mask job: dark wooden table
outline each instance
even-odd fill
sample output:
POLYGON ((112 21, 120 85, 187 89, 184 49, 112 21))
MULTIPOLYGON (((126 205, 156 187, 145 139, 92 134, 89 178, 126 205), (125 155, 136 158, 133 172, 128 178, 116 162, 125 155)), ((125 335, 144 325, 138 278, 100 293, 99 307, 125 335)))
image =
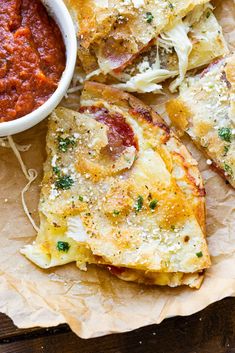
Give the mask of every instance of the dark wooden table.
POLYGON ((210 306, 203 311, 189 317, 178 317, 166 320, 161 325, 154 325, 139 329, 135 331, 122 334, 118 334, 87 340, 80 339, 76 335, 72 333, 67 325, 63 325, 53 328, 48 329, 36 328, 28 330, 19 330, 12 324, 11 320, 4 315, 0 314, 0 353, 235 353, 235 299, 231 298, 227 298, 210 306))

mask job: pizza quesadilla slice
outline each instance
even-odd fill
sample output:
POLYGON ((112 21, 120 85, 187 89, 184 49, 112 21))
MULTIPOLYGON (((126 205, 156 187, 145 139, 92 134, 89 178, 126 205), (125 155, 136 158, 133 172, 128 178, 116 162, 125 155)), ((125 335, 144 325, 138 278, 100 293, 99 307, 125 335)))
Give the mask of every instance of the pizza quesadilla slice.
POLYGON ((149 284, 176 286, 184 284, 198 288, 203 280, 203 271, 210 265, 210 261, 205 236, 205 192, 197 164, 185 147, 156 113, 133 96, 112 87, 92 82, 87 82, 82 93, 79 112, 60 107, 56 109, 49 119, 49 129, 47 139, 47 148, 48 156, 44 169, 44 176, 39 209, 41 221, 40 231, 34 244, 26 246, 22 251, 27 257, 42 268, 48 268, 53 266, 76 261, 79 268, 85 270, 87 264, 97 264, 106 268, 116 276, 125 280, 149 284))
POLYGON ((82 66, 87 74, 87 79, 91 78, 101 82, 105 82, 130 92, 144 93, 149 92, 159 92, 162 87, 160 83, 166 79, 178 76, 170 85, 170 89, 174 92, 185 76, 186 71, 209 64, 212 60, 229 52, 221 30, 221 28, 213 14, 213 8, 208 1, 143 1, 90 1, 83 1, 67 0, 67 5, 78 27, 79 47, 78 55, 82 66))
POLYGON ((212 64, 199 75, 194 77, 190 77, 181 85, 179 97, 168 102, 167 107, 168 114, 174 124, 180 129, 188 134, 199 148, 204 152, 208 159, 208 164, 212 166, 235 187, 235 54, 229 56, 217 61, 212 64))

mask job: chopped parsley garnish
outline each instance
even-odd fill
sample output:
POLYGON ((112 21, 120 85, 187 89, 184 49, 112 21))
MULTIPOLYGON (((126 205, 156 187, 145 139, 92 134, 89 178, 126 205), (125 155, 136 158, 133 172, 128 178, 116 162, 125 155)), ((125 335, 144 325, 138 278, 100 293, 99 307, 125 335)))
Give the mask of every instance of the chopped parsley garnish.
POLYGON ((174 231, 176 227, 174 226, 176 225, 171 225, 171 229, 174 231))
POLYGON ((230 128, 228 128, 222 127, 224 128, 219 128, 218 133, 219 137, 223 140, 227 142, 231 142, 232 134, 232 132, 230 128))
POLYGON ((70 246, 68 242, 60 241, 57 242, 57 247, 58 251, 65 252, 67 253, 69 250, 70 246))
POLYGON ((196 256, 199 258, 203 256, 203 254, 200 250, 200 252, 196 253, 196 256))
POLYGON ((154 17, 151 12, 147 12, 145 16, 146 16, 146 22, 148 23, 152 23, 154 17))
POLYGON ((174 5, 169 1, 169 7, 172 11, 174 9, 174 5))
POLYGON ((224 169, 227 174, 231 176, 233 175, 233 171, 231 167, 227 164, 225 162, 224 167, 224 169))
POLYGON ((74 184, 74 180, 68 175, 64 175, 64 176, 58 178, 55 182, 55 187, 58 189, 66 190, 70 189, 73 184, 74 184))
POLYGON ((120 213, 120 211, 114 210, 113 213, 113 215, 118 216, 120 213))
POLYGON ((211 12, 209 10, 206 14, 206 18, 209 18, 211 14, 211 12))
POLYGON ((53 172, 58 175, 60 175, 60 169, 56 166, 53 167, 53 172))
POLYGON ((153 211, 157 206, 158 202, 159 201, 155 199, 151 201, 149 205, 149 206, 153 211))
POLYGON ((224 156, 226 156, 229 150, 229 147, 231 146, 224 146, 224 156))
POLYGON ((136 208, 134 209, 138 212, 142 209, 144 201, 143 197, 140 195, 139 195, 137 199, 137 202, 134 208, 136 208))
POLYGON ((83 202, 81 201, 83 201, 83 196, 79 195, 79 201, 83 202))
POLYGON ((74 146, 76 143, 74 137, 65 137, 67 138, 58 137, 58 147, 61 152, 67 152, 69 148, 74 146))

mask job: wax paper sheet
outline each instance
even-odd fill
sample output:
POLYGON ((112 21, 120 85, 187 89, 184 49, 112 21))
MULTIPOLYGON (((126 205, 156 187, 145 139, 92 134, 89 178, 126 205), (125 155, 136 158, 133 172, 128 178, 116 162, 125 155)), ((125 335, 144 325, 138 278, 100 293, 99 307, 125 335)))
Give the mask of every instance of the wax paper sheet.
MULTIPOLYGON (((0 147, 0 227, 1 250, 0 263, 0 311, 10 316, 18 327, 25 328, 36 326, 52 326, 62 323, 68 323, 74 332, 84 338, 93 337, 114 332, 123 332, 154 323, 160 323, 163 319, 177 315, 188 315, 198 311, 210 304, 227 296, 235 296, 235 192, 230 186, 208 167, 203 156, 190 142, 185 141, 197 160, 204 179, 207 193, 207 228, 209 249, 212 257, 212 266, 206 273, 204 282, 200 290, 193 290, 185 287, 173 289, 169 288, 140 286, 134 283, 127 283, 116 278, 103 269, 91 265, 87 272, 79 271, 74 264, 64 266, 45 271, 39 269, 21 255, 19 251, 25 244, 32 242, 35 236, 35 232, 22 209, 20 192, 27 182, 11 149, 0 147)), ((40 173, 27 195, 26 200, 33 217, 37 221, 37 209, 45 150, 46 120, 44 122, 32 129, 14 137, 15 141, 23 145, 31 144, 31 148, 26 152, 22 152, 23 159, 28 168, 34 168, 40 173)), ((235 44, 235 2, 231 0, 218 1, 216 13, 222 25, 231 49, 235 44)))

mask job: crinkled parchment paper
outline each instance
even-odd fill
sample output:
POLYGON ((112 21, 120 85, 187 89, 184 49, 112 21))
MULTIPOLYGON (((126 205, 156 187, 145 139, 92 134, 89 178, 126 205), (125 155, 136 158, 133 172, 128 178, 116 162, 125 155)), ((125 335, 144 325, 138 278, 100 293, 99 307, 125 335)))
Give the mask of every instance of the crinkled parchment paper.
MULTIPOLYGON (((200 290, 194 290, 186 288, 179 288, 175 289, 146 287, 131 283, 127 283, 117 279, 104 270, 91 266, 87 272, 81 272, 73 264, 47 271, 42 271, 27 260, 19 252, 20 248, 24 245, 33 241, 35 233, 22 209, 20 198, 20 192, 26 183, 24 176, 15 157, 10 149, 0 148, 0 229, 1 245, 0 268, 0 311, 9 315, 17 326, 24 328, 35 326, 51 326, 66 322, 78 336, 87 338, 114 332, 122 332, 153 323, 160 323, 164 318, 176 315, 189 315, 204 308, 211 303, 219 300, 227 296, 235 296, 235 192, 216 174, 208 168, 202 155, 189 142, 189 147, 199 163, 205 182, 207 194, 207 221, 208 241, 212 259, 212 266, 206 273, 205 280, 200 290)), ((27 202, 33 215, 37 220, 37 205, 42 174, 42 164, 45 157, 45 140, 46 126, 45 122, 30 130, 15 137, 16 142, 23 144, 32 144, 30 151, 22 153, 24 161, 28 167, 37 169, 39 176, 27 195, 27 202)), ((231 46, 235 41, 235 5, 234 0, 223 0, 216 11, 226 33, 226 37, 231 46)))

